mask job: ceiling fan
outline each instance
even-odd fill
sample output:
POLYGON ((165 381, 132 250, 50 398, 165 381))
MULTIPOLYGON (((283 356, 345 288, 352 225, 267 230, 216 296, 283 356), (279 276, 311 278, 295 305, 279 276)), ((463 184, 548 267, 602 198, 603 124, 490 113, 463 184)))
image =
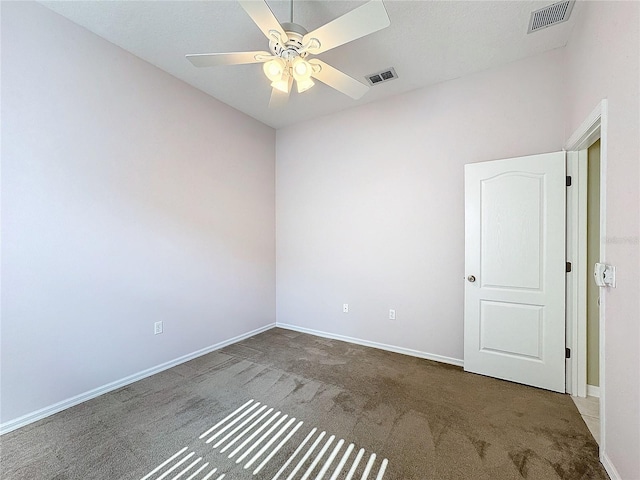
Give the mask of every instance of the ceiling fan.
POLYGON ((187 59, 196 67, 258 63, 263 63, 263 70, 267 78, 271 81, 272 91, 269 107, 275 107, 283 104, 288 100, 294 80, 299 94, 314 86, 313 78, 355 99, 359 99, 368 91, 369 87, 318 59, 311 57, 375 32, 391 24, 382 0, 371 0, 367 3, 310 32, 303 27, 293 22, 293 0, 291 2, 291 22, 281 23, 277 20, 265 0, 237 0, 243 8, 269 40, 269 51, 262 51, 196 54, 185 55, 187 59))

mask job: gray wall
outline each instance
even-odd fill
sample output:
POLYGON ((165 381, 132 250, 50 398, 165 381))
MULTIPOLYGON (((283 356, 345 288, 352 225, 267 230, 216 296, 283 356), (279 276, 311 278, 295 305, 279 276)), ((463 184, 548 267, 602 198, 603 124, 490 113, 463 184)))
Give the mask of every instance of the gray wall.
POLYGON ((35 3, 2 2, 2 285, 1 420, 5 422, 222 341, 275 322, 275 228, 274 223, 275 131, 194 89, 35 3), (153 336, 153 322, 163 320, 165 333, 153 336))

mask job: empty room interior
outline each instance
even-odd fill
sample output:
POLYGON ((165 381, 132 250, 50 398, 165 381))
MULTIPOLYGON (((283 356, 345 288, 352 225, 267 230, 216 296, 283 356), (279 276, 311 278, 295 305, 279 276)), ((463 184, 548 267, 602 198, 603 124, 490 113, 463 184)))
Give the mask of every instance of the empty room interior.
POLYGON ((1 186, 0 477, 4 479, 273 480, 640 479, 640 1, 210 0, 202 1, 1 1, 1 186))

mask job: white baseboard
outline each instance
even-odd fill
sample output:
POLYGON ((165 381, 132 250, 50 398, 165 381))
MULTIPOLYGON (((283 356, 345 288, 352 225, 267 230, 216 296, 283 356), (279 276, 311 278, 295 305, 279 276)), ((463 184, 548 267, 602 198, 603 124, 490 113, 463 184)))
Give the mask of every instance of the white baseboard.
POLYGON ((4 423, 0 424, 0 435, 7 433, 81 403, 155 374, 180 364, 222 348, 231 344, 236 343, 250 337, 275 327, 275 323, 267 325, 224 341, 218 343, 145 370, 78 395, 22 416, 4 423))
POLYGON ((611 480, 622 480, 622 478, 613 464, 606 453, 602 451, 600 458, 600 460, 611 480))
POLYGON ((600 396, 600 390, 598 386, 588 385, 587 383, 587 396, 595 397, 599 398, 600 396))
POLYGON ((421 358, 463 367, 463 360, 401 347, 341 335, 316 330, 277 322, 276 327, 282 328, 332 339, 344 341, 346 342, 379 349, 421 358))

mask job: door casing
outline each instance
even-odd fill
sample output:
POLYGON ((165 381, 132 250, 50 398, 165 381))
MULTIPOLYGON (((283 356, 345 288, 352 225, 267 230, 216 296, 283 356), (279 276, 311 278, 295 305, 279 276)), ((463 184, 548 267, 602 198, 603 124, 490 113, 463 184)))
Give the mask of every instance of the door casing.
MULTIPOLYGON (((608 101, 603 98, 566 142, 565 149, 570 152, 583 152, 585 156, 587 148, 600 138, 600 257, 600 262, 606 263, 606 184, 608 133, 608 101)), ((605 364, 606 360, 605 341, 605 334, 607 289, 602 288, 600 292, 599 321, 599 363, 600 445, 600 459, 606 469, 608 462, 606 456, 606 385, 605 364)), ((576 354, 568 365, 572 375, 577 378, 584 378, 584 395, 586 395, 586 339, 583 347, 577 340, 580 335, 586 337, 586 316, 580 319, 576 311, 567 321, 573 324, 575 334, 571 338, 567 337, 567 346, 575 344, 576 354), (574 372, 584 371, 583 375, 574 374, 574 372), (580 349, 584 349, 584 354, 580 354, 580 349), (585 333, 578 333, 583 329, 585 333)), ((578 295, 578 302, 586 304, 586 285, 584 292, 578 295)), ((579 395, 579 385, 576 384, 568 393, 579 395)), ((585 255, 583 269, 587 268, 585 255)))

